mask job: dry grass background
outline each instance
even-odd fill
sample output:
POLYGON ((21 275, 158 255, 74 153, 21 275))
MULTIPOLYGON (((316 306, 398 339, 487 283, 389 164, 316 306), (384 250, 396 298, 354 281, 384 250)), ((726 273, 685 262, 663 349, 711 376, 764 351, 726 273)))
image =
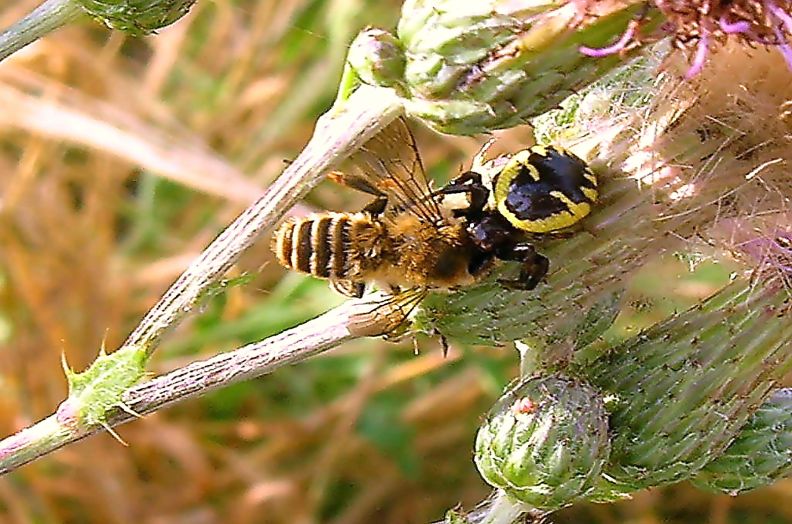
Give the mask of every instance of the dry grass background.
MULTIPOLYGON (((217 0, 199 3, 188 17, 154 37, 133 40, 88 23, 65 29, 15 55, 0 68, 0 431, 7 435, 52 412, 66 394, 60 354, 77 370, 90 363, 102 343, 113 349, 194 256, 277 175, 284 161, 295 156, 310 135, 315 118, 330 105, 349 40, 365 24, 393 26, 400 6, 396 0, 217 0)), ((363 340, 294 367, 187 402, 118 429, 129 448, 105 434, 80 442, 0 479, 0 518, 3 522, 170 523, 423 523, 460 502, 469 507, 489 492, 472 465, 471 447, 478 420, 516 371, 516 353, 504 349, 455 347, 445 360, 432 340, 421 339, 422 354, 414 357, 411 346, 363 340)), ((277 332, 325 310, 339 300, 323 283, 283 272, 274 264, 264 240, 242 259, 234 273, 251 279, 211 298, 201 312, 172 335, 151 363, 154 374, 277 332)), ((585 505, 569 509, 552 518, 557 523, 792 523, 791 480, 736 498, 703 494, 686 484, 640 493, 632 501, 606 506, 585 505)), ((706 296, 725 279, 725 269, 706 263, 691 274, 685 262, 669 258, 634 283, 632 306, 618 323, 625 334, 706 296)), ((441 137, 419 130, 418 139, 431 174, 446 179, 479 147, 477 140, 441 137)), ((323 183, 296 212, 310 208, 353 209, 361 205, 360 197, 323 183)), ((37 4, 31 0, 18 0, 0 9, 0 25, 6 26, 37 4)), ((507 134, 502 145, 513 148, 530 133, 520 129, 507 134)))

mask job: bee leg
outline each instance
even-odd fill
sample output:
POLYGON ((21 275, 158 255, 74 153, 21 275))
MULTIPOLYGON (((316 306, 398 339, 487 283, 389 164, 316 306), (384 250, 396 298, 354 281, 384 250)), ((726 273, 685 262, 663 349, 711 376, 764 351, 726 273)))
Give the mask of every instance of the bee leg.
POLYGON ((330 283, 332 289, 345 296, 352 298, 361 298, 365 291, 365 282, 360 282, 345 280, 331 280, 330 283))
POLYGON ((549 262, 547 258, 537 252, 532 244, 524 243, 511 246, 507 249, 498 251, 497 255, 501 260, 516 261, 523 263, 518 279, 514 280, 497 280, 500 284, 511 289, 522 290, 532 290, 540 283, 547 273, 549 268, 549 262))
POLYGON ((384 196, 383 192, 373 186, 370 182, 363 178, 358 176, 347 174, 338 171, 334 171, 326 175, 328 179, 334 182, 356 190, 362 192, 379 197, 384 196))
POLYGON ((362 298, 365 291, 365 283, 363 282, 354 282, 353 285, 353 289, 354 297, 357 298, 362 298))
POLYGON ((387 197, 383 196, 379 196, 373 200, 362 209, 362 212, 366 213, 374 217, 381 215, 384 211, 387 205, 388 201, 387 197))

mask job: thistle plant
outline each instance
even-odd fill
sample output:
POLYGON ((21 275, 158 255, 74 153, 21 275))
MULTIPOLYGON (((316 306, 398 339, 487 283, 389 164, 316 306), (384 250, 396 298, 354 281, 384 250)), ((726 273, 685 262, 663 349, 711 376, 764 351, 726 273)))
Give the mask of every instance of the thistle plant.
POLYGON ((707 464, 693 479, 695 485, 703 489, 735 495, 745 491, 772 484, 777 480, 789 476, 792 472, 792 419, 789 415, 792 411, 792 389, 777 389, 758 409, 741 429, 737 436, 720 456, 707 464))
MULTIPOLYGON (((453 522, 507 522, 524 513, 538 515, 583 500, 602 502, 625 497, 636 490, 687 479, 718 489, 738 490, 771 482, 789 472, 786 419, 774 389, 792 364, 788 298, 791 260, 789 214, 790 117, 786 98, 789 4, 732 2, 716 8, 702 2, 407 1, 395 33, 367 29, 353 42, 334 106, 318 121, 313 139, 263 196, 234 221, 184 272, 117 351, 102 355, 84 373, 67 372, 71 393, 52 416, 0 442, 0 471, 7 472, 64 445, 179 400, 271 371, 358 337, 380 335, 407 319, 412 329, 441 334, 456 344, 503 345, 518 341, 524 350, 524 375, 481 428, 476 444, 476 462, 485 480, 498 489, 490 504, 469 515, 448 515, 453 522), (397 303, 388 311, 376 308, 377 296, 350 302, 302 326, 143 383, 147 361, 164 337, 222 283, 221 279, 242 252, 268 230, 333 167, 400 115, 406 114, 441 132, 470 135, 515 126, 553 109, 570 95, 601 79, 646 43, 666 37, 696 50, 692 63, 673 55, 664 65, 668 74, 656 83, 653 70, 633 82, 646 93, 636 108, 616 102, 624 79, 613 79, 578 97, 578 109, 594 99, 608 114, 572 114, 562 136, 542 118, 532 120, 540 136, 554 136, 592 164, 603 182, 600 205, 575 235, 540 246, 554 264, 546 283, 533 293, 505 290, 493 280, 456 293, 430 296, 409 320, 397 303), (614 343, 602 335, 620 311, 627 281, 649 261, 667 252, 732 259, 735 269, 734 281, 711 299, 623 342, 614 343), (741 470, 730 467, 745 449, 767 458, 741 470), (740 38, 781 49, 781 54, 766 55, 743 49, 740 38), (724 46, 703 66, 712 42, 724 46), (678 82, 682 75, 695 78, 695 84, 678 82)), ((61 0, 70 18, 87 11, 124 31, 145 32, 178 18, 190 3, 168 4, 159 13, 113 3, 74 4, 61 0)), ((0 36, 0 58, 20 45, 22 25, 0 36)))
MULTIPOLYGON (((564 403, 552 403, 553 394, 530 399, 536 417, 548 417, 559 449, 550 455, 543 440, 548 429, 519 425, 515 410, 505 412, 512 426, 487 422, 478 431, 476 461, 484 479, 500 490, 499 503, 469 515, 470 522, 499 522, 500 515, 516 511, 537 514, 581 500, 603 503, 628 497, 637 490, 690 479, 704 488, 735 493, 769 484, 790 474, 788 424, 792 420, 784 392, 773 393, 792 368, 792 325, 790 321, 790 227, 788 203, 791 186, 785 166, 790 160, 787 96, 768 87, 789 78, 780 55, 760 55, 729 46, 694 85, 662 80, 626 122, 624 111, 601 119, 584 112, 563 133, 579 137, 578 153, 589 148, 589 159, 601 158, 599 177, 605 180, 601 206, 577 237, 549 244, 547 252, 561 267, 549 277, 547 288, 529 297, 495 297, 488 285, 428 304, 419 321, 449 337, 465 337, 465 324, 493 326, 491 330, 477 329, 478 342, 504 343, 523 339, 528 385, 539 377, 565 377, 593 389, 608 413, 608 452, 604 458, 600 447, 590 449, 587 466, 566 474, 581 479, 599 475, 593 486, 583 483, 574 492, 560 488, 528 501, 522 493, 544 493, 540 474, 561 456, 574 457, 581 443, 597 437, 578 416, 579 426, 564 424, 554 410, 564 408, 564 403), (622 342, 613 344, 600 336, 631 274, 662 253, 713 257, 738 263, 731 283, 708 300, 622 342), (751 71, 725 82, 720 75, 751 62, 751 71), (501 320, 517 307, 530 325, 501 320), (593 330, 587 319, 606 319, 605 325, 593 330), (597 141, 587 139, 584 129, 596 129, 597 141), (521 443, 509 449, 500 443, 513 441, 521 443), (514 503, 504 510, 503 496, 514 503), (506 476, 520 470, 522 477, 506 476)), ((582 99, 623 92, 612 85, 581 95, 582 99)), ((511 401, 521 385, 500 400, 511 401)), ((684 72, 686 63, 666 63, 684 72)), ((554 119, 543 117, 535 122, 539 126, 554 119)), ((577 108, 590 105, 579 98, 577 108)))

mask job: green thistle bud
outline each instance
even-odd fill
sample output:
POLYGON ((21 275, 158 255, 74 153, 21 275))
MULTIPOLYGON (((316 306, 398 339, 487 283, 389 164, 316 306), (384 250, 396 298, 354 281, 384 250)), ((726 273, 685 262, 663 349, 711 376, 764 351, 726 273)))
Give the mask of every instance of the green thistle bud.
POLYGON ((727 493, 731 495, 771 484, 776 481, 792 474, 792 389, 783 389, 775 392, 754 414, 722 455, 708 464, 704 468, 693 480, 695 485, 703 489, 727 493))
POLYGON ((490 484, 503 490, 507 495, 541 510, 553 510, 566 506, 583 497, 593 488, 593 484, 608 457, 607 419, 600 396, 593 388, 581 382, 555 375, 542 377, 536 376, 524 380, 500 398, 486 422, 480 427, 476 440, 475 462, 482 477, 490 484))
POLYGON ((173 23, 185 15, 196 0, 77 0, 80 5, 93 17, 101 21, 109 27, 137 36, 148 34, 173 23))
POLYGON ((398 39, 388 32, 374 28, 368 28, 357 35, 351 44, 347 57, 347 63, 363 83, 388 87, 392 87, 400 83, 403 79, 405 66, 405 56, 398 39))
MULTIPOLYGON (((397 32, 407 58, 404 80, 410 92, 404 104, 408 113, 423 120, 438 131, 466 135, 515 126, 553 107, 570 94, 598 78, 621 62, 621 57, 590 58, 580 52, 580 45, 604 45, 623 31, 640 6, 618 3, 601 6, 604 16, 585 18, 580 4, 561 0, 488 0, 475 2, 455 0, 436 1, 414 0, 405 2, 397 32)), ((656 14, 650 12, 644 26, 649 30, 656 14)))
MULTIPOLYGON (((768 285, 768 289, 760 290, 743 281, 738 280, 704 303, 653 328, 614 348, 594 362, 581 365, 579 371, 596 387, 617 397, 610 410, 611 458, 603 473, 619 491, 625 492, 691 478, 724 452, 755 410, 762 404, 773 386, 792 367, 791 350, 792 325, 788 317, 787 292, 780 286, 768 285)), ((613 486, 606 486, 603 499, 613 494, 613 486)))

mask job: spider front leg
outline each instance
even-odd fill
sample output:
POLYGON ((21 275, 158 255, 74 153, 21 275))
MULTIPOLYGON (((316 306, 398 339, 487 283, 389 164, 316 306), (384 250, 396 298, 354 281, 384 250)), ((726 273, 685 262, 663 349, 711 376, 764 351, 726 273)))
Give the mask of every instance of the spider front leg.
POLYGON ((437 192, 444 195, 460 194, 460 193, 468 195, 469 204, 467 208, 462 210, 458 210, 459 214, 469 219, 475 219, 481 215, 489 197, 489 190, 483 185, 481 175, 473 171, 467 171, 451 181, 437 192))
POLYGON ((521 290, 533 290, 541 282, 548 272, 549 266, 549 262, 547 258, 537 252, 532 244, 528 243, 519 243, 497 251, 496 255, 503 260, 521 262, 522 265, 518 279, 513 280, 499 279, 498 283, 510 289, 521 290))

